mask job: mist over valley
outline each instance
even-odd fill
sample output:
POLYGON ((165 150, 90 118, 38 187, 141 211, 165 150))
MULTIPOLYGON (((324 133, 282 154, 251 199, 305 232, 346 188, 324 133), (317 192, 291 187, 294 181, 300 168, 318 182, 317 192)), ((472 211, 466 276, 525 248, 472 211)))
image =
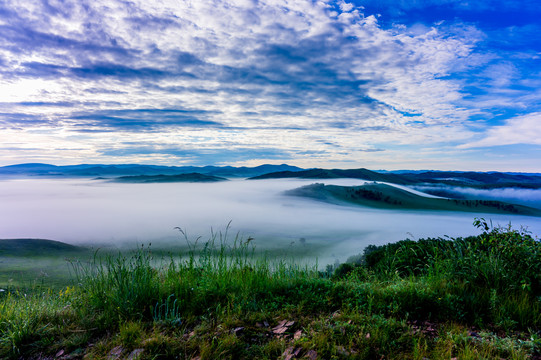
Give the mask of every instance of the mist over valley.
MULTIPOLYGON (((112 182, 108 179, 24 177, 3 179, 0 183, 1 220, 0 239, 39 238, 56 240, 71 244, 123 248, 152 243, 153 247, 164 249, 177 249, 187 245, 175 226, 184 229, 192 241, 199 237, 204 241, 210 237, 211 231, 224 232, 230 222, 229 237, 231 241, 237 234, 242 238, 252 237, 258 250, 280 251, 310 262, 318 261, 321 265, 344 260, 350 255, 360 253, 368 244, 383 244, 409 238, 413 239, 447 236, 467 236, 479 232, 471 225, 475 216, 492 220, 494 224, 507 225, 510 221, 515 227, 526 226, 535 234, 541 233, 541 218, 509 214, 489 214, 485 212, 431 211, 422 209, 378 208, 357 205, 349 206, 319 201, 313 198, 286 195, 289 191, 316 183, 346 187, 365 185, 365 180, 340 178, 326 179, 301 179, 297 178, 254 180, 249 181, 241 178, 231 178, 227 181, 213 182, 132 183, 112 182)), ((484 190, 460 188, 465 195, 492 194, 491 199, 506 200, 523 197, 525 206, 541 208, 540 190, 526 189, 506 189, 484 190)), ((400 186, 413 192, 413 187, 400 186)), ((416 186, 416 190, 423 191, 423 187, 416 186)))

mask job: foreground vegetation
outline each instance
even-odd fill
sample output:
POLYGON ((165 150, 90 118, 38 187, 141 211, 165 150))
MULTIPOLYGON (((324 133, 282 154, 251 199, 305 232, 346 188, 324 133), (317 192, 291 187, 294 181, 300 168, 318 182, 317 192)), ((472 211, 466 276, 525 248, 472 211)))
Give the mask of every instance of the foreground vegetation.
POLYGON ((214 234, 206 244, 194 244, 186 237, 190 252, 179 257, 157 258, 147 246, 132 253, 112 256, 96 254, 91 262, 71 262, 76 285, 56 290, 37 288, 28 293, 13 287, 0 292, 0 358, 123 359, 295 359, 452 359, 541 359, 541 243, 525 231, 491 226, 481 219, 474 223, 484 231, 481 235, 467 238, 406 240, 382 246, 370 246, 361 254, 338 266, 330 266, 323 272, 285 260, 273 260, 255 254, 252 239, 227 242, 227 234, 214 234))

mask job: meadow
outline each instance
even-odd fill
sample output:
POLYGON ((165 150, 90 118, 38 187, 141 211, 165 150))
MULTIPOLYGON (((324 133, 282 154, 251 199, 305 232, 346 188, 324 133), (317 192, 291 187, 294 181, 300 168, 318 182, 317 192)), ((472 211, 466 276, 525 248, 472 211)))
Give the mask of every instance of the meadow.
POLYGON ((168 254, 153 252, 152 246, 141 246, 132 251, 83 253, 70 259, 71 278, 62 286, 49 286, 38 283, 28 286, 9 286, 0 293, 0 357, 8 359, 84 358, 89 359, 289 359, 298 358, 321 359, 539 359, 541 354, 541 243, 524 229, 494 226, 482 218, 473 222, 482 234, 468 237, 408 240, 366 247, 364 251, 341 264, 334 264, 322 269, 311 265, 301 265, 292 258, 258 252, 253 240, 220 232, 214 233, 207 239, 189 237, 182 228, 177 229, 186 243, 186 251, 168 254))

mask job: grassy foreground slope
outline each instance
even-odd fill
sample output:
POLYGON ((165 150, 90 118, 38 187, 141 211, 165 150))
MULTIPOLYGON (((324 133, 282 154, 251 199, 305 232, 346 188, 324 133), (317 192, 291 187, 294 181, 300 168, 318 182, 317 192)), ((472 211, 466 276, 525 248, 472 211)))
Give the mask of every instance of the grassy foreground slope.
POLYGON ((289 195, 307 197, 329 202, 342 204, 346 203, 386 209, 440 210, 485 213, 502 213, 533 216, 541 216, 541 210, 521 205, 517 205, 493 200, 444 199, 421 196, 405 190, 389 185, 376 183, 359 186, 347 186, 327 185, 316 183, 285 192, 289 195))
POLYGON ((74 263, 79 285, 56 291, 23 294, 14 289, 0 292, 0 358, 13 359, 285 359, 303 358, 312 359, 539 359, 541 348, 541 243, 523 231, 510 228, 492 228, 482 219, 474 223, 484 231, 481 235, 462 239, 425 239, 415 242, 407 240, 382 246, 370 246, 360 255, 349 262, 323 272, 282 260, 273 261, 253 255, 252 239, 229 242, 215 237, 198 248, 191 245, 192 251, 182 258, 155 259, 150 249, 142 248, 130 254, 97 258, 91 263, 74 263))

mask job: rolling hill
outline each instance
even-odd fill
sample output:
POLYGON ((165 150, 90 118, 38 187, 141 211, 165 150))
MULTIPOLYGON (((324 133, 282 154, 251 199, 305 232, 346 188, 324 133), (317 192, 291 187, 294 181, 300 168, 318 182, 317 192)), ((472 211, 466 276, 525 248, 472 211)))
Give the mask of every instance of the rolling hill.
POLYGON ((417 183, 443 184, 455 186, 469 187, 483 189, 504 188, 508 187, 538 189, 541 188, 541 176, 538 174, 516 174, 497 172, 457 172, 427 171, 419 173, 402 173, 400 175, 417 183))
POLYGON ((188 174, 164 175, 147 175, 127 176, 117 177, 111 181, 117 182, 128 183, 160 183, 183 182, 212 182, 227 181, 226 178, 209 175, 206 175, 198 173, 186 173, 188 174))
POLYGON ((363 168, 359 169, 313 169, 298 171, 288 171, 274 172, 250 178, 250 180, 270 179, 289 178, 318 179, 350 178, 361 179, 371 181, 377 181, 388 182, 405 185, 414 183, 414 181, 400 175, 387 173, 379 173, 366 169, 363 168))
POLYGON ((516 174, 496 172, 465 172, 455 171, 447 172, 439 171, 405 172, 402 171, 398 173, 386 172, 377 172, 362 168, 360 169, 313 169, 297 171, 282 171, 265 174, 250 178, 251 180, 289 178, 320 179, 349 178, 360 179, 370 181, 386 182, 400 185, 441 184, 482 189, 504 188, 509 187, 535 189, 541 189, 541 177, 537 174, 516 174))
POLYGON ((500 213, 533 216, 541 216, 541 210, 525 206, 512 204, 499 201, 489 200, 451 199, 425 197, 387 184, 368 184, 360 186, 340 186, 315 183, 285 192, 288 195, 306 197, 342 205, 359 205, 383 209, 412 210, 430 210, 453 211, 484 213, 500 213))
POLYGON ((64 254, 73 254, 86 251, 86 248, 72 245, 57 241, 42 239, 31 239, 26 238, 22 239, 0 239, 0 256, 56 256, 64 254))

